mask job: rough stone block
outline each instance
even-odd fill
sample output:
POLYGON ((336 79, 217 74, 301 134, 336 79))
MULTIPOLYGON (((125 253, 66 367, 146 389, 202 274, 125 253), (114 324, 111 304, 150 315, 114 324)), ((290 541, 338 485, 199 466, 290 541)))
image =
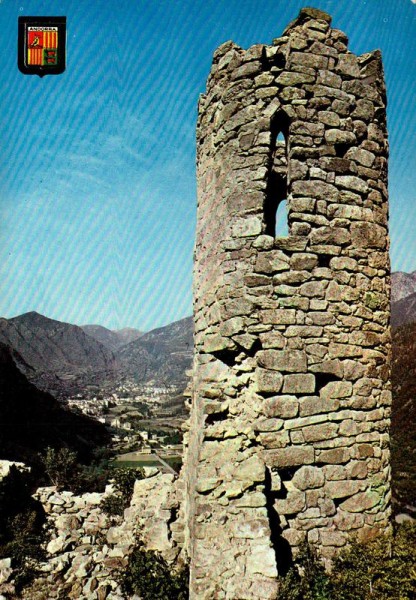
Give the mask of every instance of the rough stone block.
POLYGON ((281 499, 275 500, 274 507, 277 513, 280 514, 289 515, 301 512, 305 508, 306 504, 306 497, 304 492, 299 491, 295 490, 295 491, 289 493, 285 499, 279 500, 281 499))
POLYGON ((328 531, 322 530, 320 533, 320 539, 323 546, 328 546, 341 547, 345 545, 347 541, 345 534, 335 531, 328 531))
POLYGON ((329 440, 337 436, 338 430, 338 425, 334 423, 324 423, 315 425, 305 427, 302 431, 304 438, 306 442, 315 442, 323 440, 329 440))
POLYGON ((311 270, 317 266, 318 262, 318 258, 315 254, 307 253, 297 253, 293 254, 290 260, 290 265, 291 269, 296 270, 311 270))
POLYGON ((338 409, 340 405, 339 399, 327 398, 324 399, 318 396, 312 396, 308 397, 300 398, 299 405, 300 416, 303 417, 320 414, 329 413, 330 411, 334 411, 338 409))
POLYGON ((303 339, 306 338, 320 338, 323 333, 323 327, 315 325, 292 325, 286 329, 286 337, 290 338, 294 337, 303 339))
POLYGON ((299 407, 299 399, 295 396, 286 395, 282 395, 266 399, 264 406, 264 410, 266 415, 270 417, 278 417, 283 419, 296 417, 298 413, 299 407))
POLYGON ((338 194, 338 190, 334 185, 316 180, 314 181, 295 181, 292 186, 292 192, 294 196, 300 196, 326 200, 329 201, 336 201, 338 194))
POLYGON ((347 257, 333 257, 330 262, 330 267, 335 270, 342 270, 355 272, 357 269, 357 262, 355 259, 347 257))
POLYGON ((271 349, 269 350, 264 350, 257 353, 258 365, 267 369, 276 370, 282 372, 306 372, 307 366, 307 358, 305 352, 298 350, 293 350, 289 349, 280 351, 271 349))
POLYGON ((236 469, 235 474, 236 479, 241 480, 249 480, 253 482, 259 482, 264 480, 265 467, 263 462, 258 455, 254 455, 239 463, 236 469))
POLYGON ((285 431, 279 431, 277 432, 273 432, 273 434, 268 434, 260 433, 256 439, 257 439, 264 448, 272 449, 273 448, 284 448, 288 446, 290 441, 289 432, 285 431))
POLYGON ((282 349, 285 345, 285 339, 282 333, 277 331, 270 331, 268 332, 260 333, 260 338, 262 346, 264 349, 271 348, 282 349))
MULTIPOLYGON (((322 468, 327 482, 328 481, 335 481, 344 480, 349 478, 347 468, 343 466, 335 464, 326 464, 322 468)), ((318 461, 320 456, 321 452, 319 450, 317 453, 318 461)))
POLYGON ((303 284, 300 288, 300 294, 307 297, 312 298, 324 298, 325 290, 329 282, 323 281, 314 281, 312 282, 308 282, 303 284))
POLYGON ((297 52, 292 52, 290 56, 291 64, 294 65, 300 65, 312 68, 319 69, 326 69, 328 62, 328 57, 313 54, 297 52))
POLYGON ((256 217, 247 217, 243 219, 239 219, 234 225, 233 228, 233 236, 239 238, 255 236, 259 235, 261 232, 261 221, 256 217))
POLYGON ((332 244, 341 246, 347 244, 350 240, 350 235, 347 229, 339 227, 322 227, 312 231, 310 237, 312 244, 332 244))
POLYGON ((371 152, 367 150, 359 148, 350 148, 345 156, 345 157, 353 160, 366 167, 371 167, 374 163, 376 156, 371 152))
POLYGON ((343 531, 349 531, 360 528, 364 525, 364 515, 355 513, 347 512, 339 510, 334 518, 334 524, 338 530, 343 531))
POLYGON ((326 325, 330 325, 335 323, 335 317, 331 313, 325 312, 312 312, 308 315, 307 320, 313 325, 321 326, 326 325))
POLYGON ((296 394, 315 393, 315 376, 312 374, 293 374, 291 375, 285 375, 283 385, 283 394, 296 394))
POLYGON ((361 75, 357 57, 350 53, 351 54, 339 55, 338 62, 335 70, 343 75, 346 75, 352 77, 359 77, 361 75))
MULTIPOLYGON (((292 198, 290 201, 290 210, 294 213, 303 213, 301 212, 309 213, 313 213, 316 205, 316 200, 311 198, 292 198)), ((298 269, 305 268, 301 266, 299 267, 291 267, 294 268, 300 268, 298 269)))
POLYGON ((200 493, 205 493, 212 490, 216 488, 222 483, 222 479, 217 477, 213 478, 204 478, 200 477, 198 480, 196 487, 196 491, 200 493))
POLYGON ((365 194, 368 190, 368 183, 362 179, 358 177, 351 175, 344 176, 336 176, 335 181, 336 185, 342 188, 346 188, 348 190, 353 190, 365 194))
POLYGON ((292 484, 298 489, 303 491, 314 488, 319 488, 323 486, 325 482, 325 479, 323 471, 320 468, 311 466, 304 466, 297 470, 292 480, 292 484))
POLYGON ((276 432, 275 431, 268 433, 260 433, 257 438, 260 443, 264 448, 271 449, 278 448, 282 448, 286 447, 289 443, 289 435, 287 431, 280 431, 276 432))
POLYGON ((380 503, 381 499, 380 495, 374 491, 369 490, 367 491, 358 493, 351 497, 346 500, 340 504, 340 508, 346 512, 357 513, 362 513, 373 508, 380 503))
POLYGON ((265 450, 263 453, 265 464, 271 467, 282 468, 290 467, 313 463, 315 455, 314 446, 308 445, 296 447, 284 448, 273 450, 265 450))
POLYGON ((253 425, 253 430, 260 432, 275 432, 281 429, 283 425, 283 420, 280 418, 268 418, 260 417, 253 425))
POLYGON ((351 382, 343 381, 334 381, 330 382, 320 390, 320 396, 323 401, 348 397, 352 395, 352 386, 351 382))
POLYGON ((277 578, 277 570, 275 553, 269 544, 264 544, 262 545, 254 546, 247 558, 246 568, 248 574, 260 574, 272 578, 277 578))
POLYGON ((262 314, 262 322, 266 324, 279 325, 288 325, 296 323, 296 311, 293 309, 286 308, 284 309, 265 309, 262 314))
POLYGON ((282 536, 292 547, 294 546, 298 546, 304 541, 305 537, 305 532, 294 529, 288 528, 290 529, 287 529, 282 532, 282 536))
POLYGON ((236 345, 228 338, 222 336, 218 334, 213 334, 211 335, 207 335, 205 338, 203 347, 205 352, 210 353, 234 349, 236 345))
POLYGON ((318 118, 320 122, 332 127, 338 127, 340 124, 340 119, 339 115, 335 112, 331 111, 327 110, 329 111, 319 111, 318 114, 318 118))
POLYGON ((318 73, 317 84, 321 84, 325 86, 328 86, 340 89, 342 84, 342 78, 338 75, 328 70, 320 70, 318 73))
POLYGON ((278 393, 282 387, 283 382, 283 378, 282 374, 276 371, 272 371, 260 368, 256 368, 256 385, 258 393, 278 393))
POLYGON ((270 536, 270 532, 269 523, 267 519, 254 519, 250 520, 244 520, 243 522, 237 521, 234 527, 231 528, 231 531, 235 538, 240 539, 268 539, 270 536))
POLYGON ((338 129, 328 129, 325 133, 325 139, 327 143, 332 144, 354 144, 356 141, 356 137, 354 133, 350 131, 346 131, 338 129))
POLYGON ((358 222, 351 225, 351 241, 354 247, 361 248, 367 248, 384 249, 386 246, 386 229, 374 223, 362 222, 358 222))
POLYGON ((320 451, 318 457, 319 462, 331 465, 332 464, 340 464, 347 463, 350 458, 350 454, 348 448, 333 448, 335 449, 324 450, 320 451))
POLYGON ((363 486, 362 482, 357 480, 342 480, 340 481, 330 481, 326 482, 325 487, 325 491, 328 496, 332 498, 337 498, 339 499, 348 497, 353 495, 362 490, 363 486))
POLYGON ((291 72, 284 72, 276 78, 276 83, 281 86, 295 86, 301 83, 310 82, 311 84, 314 80, 314 75, 308 75, 303 73, 291 72))

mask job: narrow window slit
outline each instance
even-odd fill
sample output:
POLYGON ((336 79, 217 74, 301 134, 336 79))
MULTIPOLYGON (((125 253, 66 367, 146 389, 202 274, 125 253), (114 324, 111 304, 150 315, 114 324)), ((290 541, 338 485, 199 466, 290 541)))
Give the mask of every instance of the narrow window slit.
POLYGON ((266 200, 264 208, 265 228, 265 234, 275 237, 286 237, 289 235, 288 226, 288 219, 286 199, 287 193, 286 177, 273 171, 269 177, 269 181, 266 200))
POLYGON ((287 204, 286 198, 281 200, 278 204, 276 213, 275 230, 275 237, 288 237, 289 235, 288 217, 287 204))
POLYGON ((289 237, 289 232, 287 202, 287 146, 288 118, 285 113, 281 112, 276 118, 272 126, 272 144, 271 148, 269 174, 264 207, 264 233, 273 237, 289 237))

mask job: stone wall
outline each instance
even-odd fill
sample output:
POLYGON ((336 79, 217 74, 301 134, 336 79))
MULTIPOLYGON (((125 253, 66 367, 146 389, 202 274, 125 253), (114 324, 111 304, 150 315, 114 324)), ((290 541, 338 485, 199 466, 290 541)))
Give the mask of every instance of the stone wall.
POLYGON ((274 598, 278 573, 284 573, 301 542, 307 538, 327 561, 356 533, 362 539, 388 528, 390 491, 389 441, 390 391, 389 267, 388 239, 386 98, 380 52, 357 56, 348 51, 346 35, 330 26, 330 16, 314 9, 303 9, 299 16, 271 46, 257 45, 245 50, 228 41, 216 51, 205 95, 200 97, 198 128, 198 212, 194 282, 195 344, 193 396, 182 483, 184 496, 185 544, 191 563, 191 598, 274 598), (278 203, 287 202, 289 236, 275 238, 275 216, 278 203))
MULTIPOLYGON (((110 516, 102 510, 102 501, 116 493, 113 485, 107 485, 104 493, 86 493, 79 495, 52 487, 38 488, 33 497, 42 507, 46 515, 44 552, 44 560, 33 565, 38 573, 34 581, 24 589, 22 597, 28 600, 50 600, 66 598, 70 600, 127 600, 128 596, 121 590, 120 575, 128 567, 129 556, 139 541, 149 550, 159 552, 174 567, 180 549, 173 540, 175 533, 175 519, 178 506, 175 489, 175 475, 164 474, 153 468, 145 468, 146 478, 136 481, 130 504, 122 516, 110 516)), ((0 559, 0 600, 15 598, 15 578, 17 573, 14 569, 11 558, 0 559)), ((0 460, 0 481, 8 474, 12 463, 21 471, 29 470, 23 464, 0 460)), ((139 600, 138 595, 133 595, 130 600, 139 600)))

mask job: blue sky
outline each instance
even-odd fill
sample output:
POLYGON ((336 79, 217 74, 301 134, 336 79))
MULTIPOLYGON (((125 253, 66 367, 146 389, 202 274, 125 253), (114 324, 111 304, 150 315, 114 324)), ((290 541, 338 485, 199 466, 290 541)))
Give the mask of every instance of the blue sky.
MULTIPOLYGON (((76 0, 0 0, 2 47, 0 55, 2 158, 0 186, 0 315, 7 318, 33 309, 52 318, 80 324, 98 323, 111 328, 131 326, 147 330, 192 314, 192 258, 196 212, 195 157, 195 129, 197 97, 204 89, 215 47, 230 38, 244 48, 256 43, 271 43, 308 2, 296 0, 135 0, 95 0, 89 3, 76 0), (67 69, 63 75, 41 77, 22 75, 16 67, 17 19, 23 15, 65 15, 67 19, 67 69)), ((378 48, 382 50, 388 90, 388 120, 390 139, 390 203, 393 270, 416 270, 416 134, 416 3, 412 0, 317 0, 311 4, 332 14, 334 27, 341 29, 350 37, 349 50, 359 54, 378 48)))

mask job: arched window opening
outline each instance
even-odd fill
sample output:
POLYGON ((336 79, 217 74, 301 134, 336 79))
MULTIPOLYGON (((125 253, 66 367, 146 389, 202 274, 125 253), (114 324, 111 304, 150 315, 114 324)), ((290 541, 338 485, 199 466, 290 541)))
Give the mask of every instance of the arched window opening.
POLYGON ((282 143, 286 144, 285 136, 284 135, 282 131, 280 131, 277 136, 276 141, 278 143, 282 143))
POLYGON ((276 117, 272 125, 272 143, 270 161, 270 167, 264 207, 264 215, 265 233, 273 237, 288 237, 289 233, 287 205, 287 138, 289 123, 287 115, 281 111, 276 117))

